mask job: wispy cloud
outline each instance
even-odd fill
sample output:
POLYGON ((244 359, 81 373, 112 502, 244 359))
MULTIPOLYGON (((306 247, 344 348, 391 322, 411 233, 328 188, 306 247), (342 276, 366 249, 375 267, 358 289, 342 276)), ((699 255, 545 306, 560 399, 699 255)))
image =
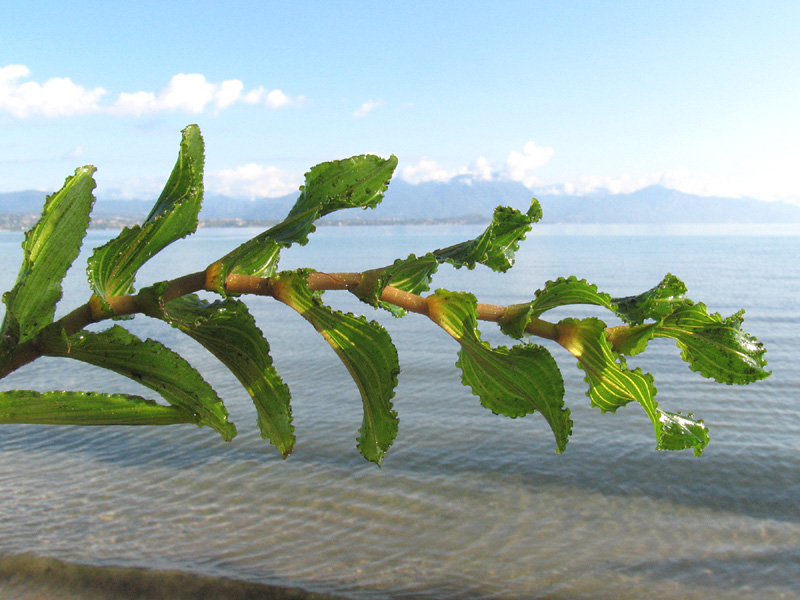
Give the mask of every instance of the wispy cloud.
POLYGON ((800 205, 800 200, 793 192, 794 177, 792 168, 796 168, 796 162, 785 170, 776 170, 773 177, 768 182, 762 177, 745 172, 720 175, 696 174, 685 168, 670 169, 659 173, 642 174, 592 175, 578 177, 570 181, 537 187, 537 192, 547 194, 563 194, 581 196, 599 193, 628 194, 649 186, 656 185, 698 196, 739 197, 747 196, 767 201, 783 201, 800 205))
POLYGON ((369 100, 364 102, 360 107, 353 112, 353 117, 358 118, 362 118, 366 116, 371 112, 376 109, 385 105, 383 101, 379 100, 375 101, 369 100))
POLYGON ((98 178, 97 183, 96 196, 99 198, 122 199, 153 199, 158 198, 163 189, 165 182, 163 175, 154 176, 148 176, 129 177, 113 182, 108 182, 102 177, 98 178))
POLYGON ((203 74, 178 74, 172 77, 165 87, 159 91, 120 92, 112 102, 102 102, 110 93, 102 87, 90 89, 75 83, 70 78, 53 78, 41 83, 23 80, 30 78, 31 71, 24 65, 10 65, 0 69, 0 111, 21 119, 37 116, 58 117, 85 114, 105 113, 120 116, 138 116, 166 112, 181 112, 189 114, 200 114, 211 110, 217 112, 238 103, 275 109, 305 103, 305 96, 292 97, 279 89, 268 90, 262 86, 246 91, 243 82, 237 79, 225 80, 219 83, 208 81, 203 74))
POLYGON ((614 194, 628 194, 648 186, 657 185, 678 189, 675 184, 683 180, 684 176, 676 171, 661 174, 639 175, 624 174, 611 176, 601 176, 595 175, 583 176, 569 182, 543 187, 543 191, 547 193, 583 196, 599 192, 608 192, 614 194))
POLYGON ((207 190, 212 193, 216 193, 229 196, 244 196, 250 199, 261 197, 274 197, 281 196, 297 191, 303 180, 303 175, 283 170, 273 166, 267 166, 250 163, 230 169, 211 171, 207 177, 207 190))
POLYGON ((66 153, 64 155, 62 158, 65 160, 76 160, 80 158, 84 152, 84 145, 76 146, 66 153))

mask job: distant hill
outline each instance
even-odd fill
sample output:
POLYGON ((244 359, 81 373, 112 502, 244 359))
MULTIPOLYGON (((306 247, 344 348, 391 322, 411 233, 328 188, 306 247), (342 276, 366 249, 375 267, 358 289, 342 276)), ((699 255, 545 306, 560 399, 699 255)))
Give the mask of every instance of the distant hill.
MULTIPOLYGON (((581 196, 543 194, 537 196, 543 207, 545 223, 630 223, 634 224, 721 223, 800 223, 800 207, 783 203, 769 203, 750 198, 701 197, 658 186, 651 186, 629 194, 600 193, 581 196)), ((444 220, 470 217, 488 219, 496 205, 507 205, 525 210, 534 194, 520 183, 507 181, 471 181, 467 178, 456 178, 448 182, 431 182, 410 184, 402 180, 393 181, 382 204, 376 210, 339 212, 334 216, 338 219, 444 220)), ((279 220, 285 216, 296 199, 297 193, 277 198, 248 199, 209 195, 205 199, 200 219, 279 220)), ((140 219, 148 215, 153 200, 115 200, 102 198, 97 201, 94 213, 95 218, 140 219)), ((39 214, 45 193, 32 191, 0 194, 0 214, 39 214)))
POLYGON ((27 191, 4 193, 0 193, 0 213, 11 214, 29 214, 40 213, 46 194, 38 191, 29 190, 27 191))
POLYGON ((629 223, 633 224, 720 223, 800 223, 800 207, 784 203, 770 203, 750 198, 729 198, 696 196, 658 186, 650 186, 629 194, 612 194, 604 192, 582 196, 537 194, 519 183, 506 181, 472 182, 455 179, 448 183, 431 182, 413 185, 401 181, 392 183, 380 210, 383 216, 398 216, 404 218, 425 215, 435 218, 449 218, 474 214, 489 216, 496 205, 507 205, 526 210, 532 197, 536 197, 542 205, 544 223, 629 223))
POLYGON ((784 203, 771 203, 749 198, 731 198, 696 196, 658 186, 650 186, 629 194, 573 196, 540 196, 546 223, 618 223, 641 224, 719 223, 800 223, 800 207, 784 203))

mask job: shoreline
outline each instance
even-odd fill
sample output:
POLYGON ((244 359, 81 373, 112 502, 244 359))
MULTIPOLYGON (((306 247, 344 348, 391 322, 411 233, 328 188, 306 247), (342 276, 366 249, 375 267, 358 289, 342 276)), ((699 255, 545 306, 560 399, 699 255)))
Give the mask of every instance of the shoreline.
POLYGON ((92 565, 39 556, 29 553, 0 555, 0 597, 6 599, 69 600, 73 598, 84 600, 226 600, 344 600, 345 597, 309 592, 300 587, 286 587, 213 576, 201 575, 179 570, 164 570, 135 567, 92 565))
MULTIPOLYGON (((314 222, 318 226, 354 226, 441 225, 467 225, 486 224, 490 223, 490 218, 482 215, 468 215, 463 217, 443 218, 379 218, 365 219, 353 218, 349 219, 324 217, 314 222)), ((277 219, 204 219, 200 218, 197 228, 238 228, 259 227, 268 228, 282 222, 277 219)), ((0 231, 27 231, 35 225, 41 215, 19 214, 0 214, 0 231)), ((139 217, 94 217, 90 222, 89 229, 110 230, 121 230, 126 227, 140 225, 146 216, 139 217)))

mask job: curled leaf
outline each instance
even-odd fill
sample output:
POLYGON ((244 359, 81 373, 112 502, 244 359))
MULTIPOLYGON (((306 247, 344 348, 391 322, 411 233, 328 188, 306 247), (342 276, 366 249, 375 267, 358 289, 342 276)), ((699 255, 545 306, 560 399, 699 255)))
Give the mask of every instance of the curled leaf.
POLYGON ((526 213, 510 207, 498 206, 495 210, 492 221, 485 231, 477 238, 432 252, 439 262, 448 262, 457 268, 465 267, 472 269, 479 263, 499 272, 505 272, 513 266, 515 252, 532 225, 541 218, 541 208, 537 200, 533 199, 530 207, 526 213))
POLYGON ((461 344, 457 365, 462 371, 462 382, 470 387, 481 400, 481 404, 496 414, 512 417, 519 417, 539 411, 549 424, 556 439, 557 452, 564 452, 572 427, 569 409, 564 407, 564 386, 560 371, 552 356, 544 347, 528 344, 515 346, 509 349, 504 347, 493 348, 481 339, 477 328, 476 299, 470 294, 437 290, 428 300, 430 318, 461 344))
POLYGON ((659 284, 646 292, 639 295, 613 299, 615 313, 628 323, 640 324, 649 319, 659 321, 672 313, 675 309, 688 302, 684 296, 687 290, 685 284, 672 274, 667 274, 659 284))
POLYGON ((315 230, 315 221, 325 215, 346 208, 373 208, 382 200, 397 163, 396 156, 385 159, 372 155, 361 155, 346 159, 322 163, 312 168, 305 176, 305 183, 300 189, 300 196, 287 216, 282 222, 246 242, 209 267, 210 283, 219 293, 225 294, 224 281, 229 274, 260 276, 271 276, 277 269, 280 250, 296 243, 302 245, 307 243, 309 234, 315 230))
POLYGON ((709 441, 708 430, 701 420, 695 420, 692 414, 686 416, 659 410, 659 419, 661 423, 661 435, 659 439, 657 448, 661 450, 682 450, 691 448, 696 456, 700 456, 709 441))
POLYGON ((364 413, 358 439, 358 448, 365 458, 380 465, 398 433, 398 419, 391 402, 397 382, 399 367, 397 352, 387 332, 377 322, 369 322, 364 318, 332 310, 323 304, 307 287, 307 271, 281 272, 274 277, 271 284, 274 297, 294 309, 313 325, 334 350, 344 364, 360 391, 364 413))
POLYGON ((412 254, 408 258, 395 261, 391 266, 375 270, 368 279, 352 291, 363 301, 373 306, 384 308, 396 316, 403 316, 405 311, 379 299, 387 284, 410 293, 418 294, 428 290, 433 276, 440 264, 447 262, 457 268, 466 267, 472 269, 478 264, 482 264, 496 271, 505 272, 513 265, 515 252, 534 222, 541 218, 541 208, 537 200, 533 199, 529 210, 525 213, 513 208, 500 206, 495 209, 492 221, 484 232, 475 239, 464 242, 417 257, 412 254))
POLYGON ((390 312, 397 317, 401 317, 407 314, 405 310, 380 299, 385 289, 389 285, 402 291, 418 295, 428 290, 433 274, 437 271, 439 263, 431 252, 418 258, 413 253, 405 259, 398 259, 391 266, 366 272, 363 276, 359 285, 352 289, 353 293, 362 301, 372 306, 382 308, 390 312))
POLYGON ((612 303, 609 295, 598 291, 597 287, 584 280, 571 276, 567 278, 560 278, 554 281, 548 281, 543 289, 536 292, 536 297, 532 303, 533 309, 533 316, 539 316, 546 311, 556 307, 575 304, 590 304, 612 309, 612 303))
POLYGON ((756 338, 741 329, 744 310, 724 319, 718 314, 709 314, 704 304, 699 304, 686 304, 664 319, 655 332, 656 337, 668 337, 674 339, 681 350, 681 356, 689 364, 691 369, 698 372, 705 377, 727 384, 746 384, 768 377, 770 372, 765 369, 767 362, 764 358, 766 350, 756 338))
POLYGON ((690 448, 699 456, 707 444, 709 439, 702 422, 663 411, 659 407, 655 399, 657 391, 651 374, 643 373, 640 369, 630 370, 622 357, 613 351, 603 322, 594 318, 580 320, 568 319, 558 323, 563 336, 559 342, 579 360, 579 365, 586 373, 585 381, 590 385, 587 394, 593 404, 603 411, 615 412, 617 408, 635 400, 640 404, 653 423, 657 449, 674 450, 690 448))

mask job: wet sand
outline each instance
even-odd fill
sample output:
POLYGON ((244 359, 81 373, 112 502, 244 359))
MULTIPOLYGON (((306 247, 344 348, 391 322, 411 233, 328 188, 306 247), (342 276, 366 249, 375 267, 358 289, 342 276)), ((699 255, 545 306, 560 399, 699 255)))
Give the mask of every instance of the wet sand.
POLYGON ((82 565, 49 558, 43 558, 28 554, 0 557, 0 596, 6 600, 243 600, 335 600, 335 596, 321 595, 301 590, 221 578, 205 577, 179 571, 162 571, 145 569, 82 565))

